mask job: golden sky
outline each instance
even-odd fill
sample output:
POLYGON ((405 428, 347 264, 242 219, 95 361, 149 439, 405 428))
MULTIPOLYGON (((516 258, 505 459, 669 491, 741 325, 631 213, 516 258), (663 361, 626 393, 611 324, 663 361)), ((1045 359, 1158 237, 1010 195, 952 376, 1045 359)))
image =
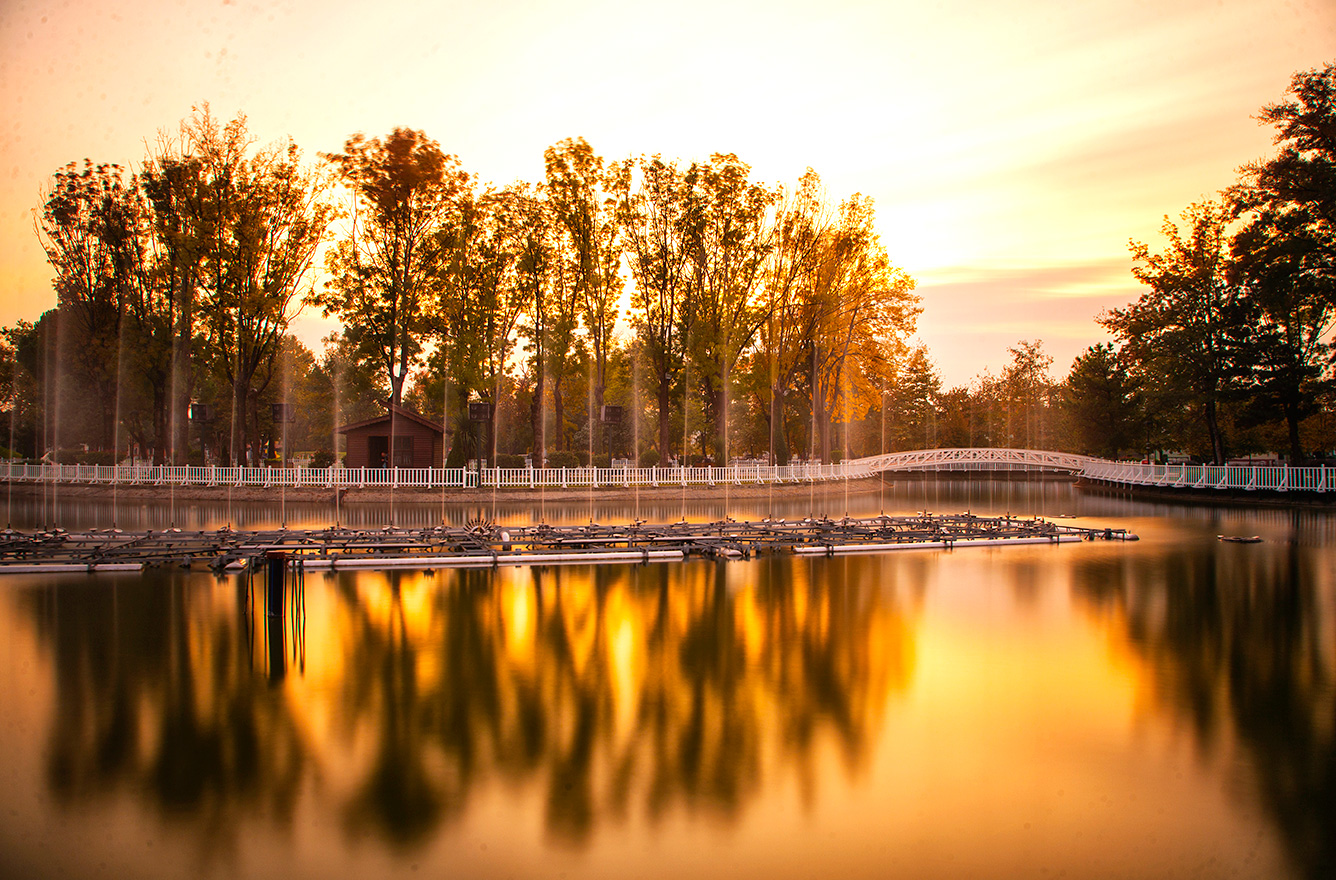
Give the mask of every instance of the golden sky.
MULTIPOLYGON (((136 165, 159 130, 172 130, 203 101, 223 120, 241 110, 261 143, 291 135, 308 155, 338 149, 354 130, 377 136, 401 125, 424 130, 484 181, 539 180, 545 146, 579 135, 608 157, 656 153, 688 160, 734 151, 766 182, 795 182, 808 165, 820 172, 833 198, 860 191, 875 198, 884 245, 894 261, 918 279, 924 307, 919 329, 948 386, 1001 367, 1016 340, 1042 338, 1060 377, 1083 348, 1104 337, 1093 316, 1137 296, 1126 245, 1129 237, 1155 241, 1161 219, 1233 183, 1237 166, 1271 152, 1271 133, 1252 118, 1263 104, 1281 99, 1292 73, 1336 60, 1336 4, 1328 0, 976 0, 857 2, 693 0, 654 4, 623 0, 489 0, 485 2, 170 0, 4 0, 0 5, 0 325, 35 317, 55 303, 48 270, 33 231, 33 211, 52 172, 73 159, 136 165)), ((296 330, 312 346, 329 327, 305 313, 296 330)))

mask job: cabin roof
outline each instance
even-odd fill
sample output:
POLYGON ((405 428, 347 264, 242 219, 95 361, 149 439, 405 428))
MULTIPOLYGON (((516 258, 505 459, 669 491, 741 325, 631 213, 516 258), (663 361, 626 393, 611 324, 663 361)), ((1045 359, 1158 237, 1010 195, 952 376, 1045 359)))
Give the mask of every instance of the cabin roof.
POLYGON ((338 428, 338 433, 345 434, 357 430, 372 427, 381 423, 390 422, 392 417, 406 419, 440 434, 444 434, 443 425, 404 407, 392 405, 388 405, 389 412, 379 416, 344 425, 338 428))

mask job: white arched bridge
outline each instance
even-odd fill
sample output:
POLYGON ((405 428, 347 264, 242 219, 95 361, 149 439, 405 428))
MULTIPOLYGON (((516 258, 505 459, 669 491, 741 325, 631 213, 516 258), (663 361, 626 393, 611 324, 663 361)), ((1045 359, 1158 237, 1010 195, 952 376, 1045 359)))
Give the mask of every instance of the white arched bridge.
POLYGON ((369 488, 439 489, 460 488, 596 488, 809 483, 861 479, 892 472, 1008 471, 1069 473, 1090 481, 1111 485, 1192 489, 1336 492, 1336 469, 1324 467, 1164 464, 1120 462, 1061 452, 1003 448, 944 448, 880 454, 833 464, 792 464, 778 467, 755 462, 736 462, 730 466, 571 468, 274 468, 129 464, 111 466, 8 463, 0 466, 0 479, 12 483, 100 484, 105 485, 358 489, 369 488))

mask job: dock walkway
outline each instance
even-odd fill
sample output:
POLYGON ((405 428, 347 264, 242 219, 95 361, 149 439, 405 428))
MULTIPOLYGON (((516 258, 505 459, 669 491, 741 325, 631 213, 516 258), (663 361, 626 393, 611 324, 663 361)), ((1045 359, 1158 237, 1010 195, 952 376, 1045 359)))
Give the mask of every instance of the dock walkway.
POLYGON ((402 569, 668 561, 692 558, 743 559, 756 555, 782 553, 811 556, 1022 544, 1055 544, 1088 540, 1137 540, 1124 529, 1078 527, 1057 524, 1041 518, 981 517, 965 513, 952 515, 881 516, 866 518, 736 521, 729 519, 711 523, 547 525, 512 527, 490 523, 421 529, 347 529, 243 531, 228 530, 122 532, 115 529, 68 532, 60 530, 0 533, 0 573, 30 573, 139 571, 155 567, 206 567, 220 573, 250 569, 278 553, 305 570, 402 569))

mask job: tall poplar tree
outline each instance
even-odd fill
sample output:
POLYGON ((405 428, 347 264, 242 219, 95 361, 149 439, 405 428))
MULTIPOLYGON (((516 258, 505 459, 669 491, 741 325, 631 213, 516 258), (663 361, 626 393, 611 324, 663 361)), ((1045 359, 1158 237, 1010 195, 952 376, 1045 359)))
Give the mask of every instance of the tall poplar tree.
POLYGON ((574 286, 582 304, 582 318, 592 357, 590 420, 591 444, 600 446, 598 425, 608 379, 608 367, 621 290, 622 226, 618 219, 628 192, 630 163, 606 162, 583 138, 565 139, 545 151, 547 195, 554 212, 567 234, 574 286))
POLYGON ((624 217, 629 264, 635 284, 632 294, 632 325, 635 329, 637 347, 654 386, 657 405, 657 446, 662 461, 668 458, 671 433, 670 417, 672 388, 680 376, 686 354, 685 338, 691 316, 685 309, 690 288, 689 224, 691 220, 692 200, 686 177, 673 163, 667 163, 657 156, 639 161, 639 185, 628 200, 624 217))

